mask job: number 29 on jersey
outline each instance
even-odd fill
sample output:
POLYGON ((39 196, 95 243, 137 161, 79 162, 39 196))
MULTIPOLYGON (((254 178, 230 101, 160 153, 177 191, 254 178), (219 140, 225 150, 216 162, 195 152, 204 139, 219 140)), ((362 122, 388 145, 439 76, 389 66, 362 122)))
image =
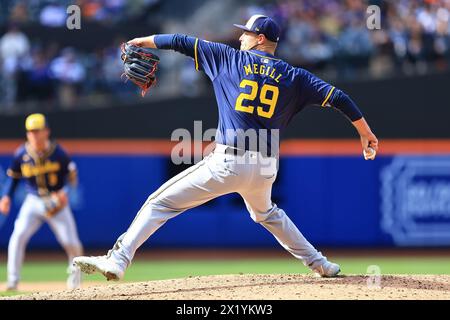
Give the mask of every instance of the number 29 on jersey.
POLYGON ((270 118, 273 116, 279 95, 279 91, 278 87, 272 85, 266 84, 259 88, 258 82, 246 79, 243 79, 240 84, 240 88, 250 87, 251 89, 250 93, 241 92, 236 101, 235 106, 235 110, 242 112, 254 113, 255 107, 250 104, 246 106, 242 105, 244 100, 254 101, 258 95, 259 91, 259 99, 261 103, 266 105, 265 107, 257 106, 256 111, 259 116, 266 118, 270 118))

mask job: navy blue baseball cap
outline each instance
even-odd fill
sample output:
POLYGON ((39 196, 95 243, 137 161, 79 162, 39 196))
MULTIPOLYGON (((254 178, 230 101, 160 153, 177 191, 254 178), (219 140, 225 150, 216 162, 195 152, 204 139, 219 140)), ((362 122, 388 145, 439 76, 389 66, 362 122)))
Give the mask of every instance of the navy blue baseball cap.
POLYGON ((251 32, 258 34, 263 34, 269 40, 273 42, 278 42, 281 30, 277 23, 269 17, 262 15, 253 15, 247 22, 245 26, 244 25, 234 24, 234 26, 243 30, 251 32))

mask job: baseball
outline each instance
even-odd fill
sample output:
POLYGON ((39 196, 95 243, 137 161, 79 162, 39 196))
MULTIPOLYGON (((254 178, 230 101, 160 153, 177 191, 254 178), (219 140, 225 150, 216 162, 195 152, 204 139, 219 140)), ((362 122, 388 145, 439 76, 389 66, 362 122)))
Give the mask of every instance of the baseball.
POLYGON ((376 151, 372 148, 370 147, 368 148, 369 152, 366 152, 366 150, 363 150, 363 153, 365 160, 374 160, 376 155, 376 151))

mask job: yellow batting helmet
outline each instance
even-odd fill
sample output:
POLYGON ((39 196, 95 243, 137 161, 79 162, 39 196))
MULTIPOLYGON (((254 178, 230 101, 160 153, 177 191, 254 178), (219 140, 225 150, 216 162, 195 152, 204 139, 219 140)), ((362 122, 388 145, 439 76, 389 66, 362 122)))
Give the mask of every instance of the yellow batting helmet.
POLYGON ((39 113, 35 113, 30 115, 26 118, 25 125, 27 131, 35 130, 39 130, 43 129, 47 127, 47 124, 46 119, 44 115, 39 113))

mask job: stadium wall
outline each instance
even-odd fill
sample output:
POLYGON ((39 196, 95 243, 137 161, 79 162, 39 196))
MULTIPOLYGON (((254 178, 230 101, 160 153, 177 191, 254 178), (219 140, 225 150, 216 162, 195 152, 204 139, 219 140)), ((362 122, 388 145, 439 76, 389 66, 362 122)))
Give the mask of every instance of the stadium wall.
MULTIPOLYGON (((416 140, 399 140, 387 139, 381 142, 381 152, 375 161, 363 161, 358 140, 324 140, 287 140, 282 144, 279 175, 273 189, 273 199, 291 218, 308 239, 320 246, 450 246, 450 139, 416 140)), ((71 153, 79 168, 80 186, 70 197, 82 242, 88 248, 110 247, 120 234, 124 232, 147 197, 163 183, 188 165, 174 166, 170 160, 170 153, 173 143, 163 140, 60 140, 61 144, 71 153)), ((151 238, 144 246, 163 247, 277 247, 277 243, 266 230, 252 221, 239 195, 233 194, 215 200, 184 213, 170 221, 151 238)), ((22 187, 16 195, 11 216, 0 230, 0 247, 5 249, 13 227, 13 222, 24 195, 22 187)), ((0 140, 0 184, 5 180, 4 173, 11 158, 10 151, 19 144, 21 140, 0 140)), ((58 247, 54 237, 46 225, 31 241, 30 248, 52 249, 58 247)))
MULTIPOLYGON (((335 84, 350 95, 358 104, 369 121, 372 128, 380 139, 393 138, 450 138, 450 111, 447 93, 450 80, 450 74, 436 74, 416 77, 372 80, 335 84)), ((215 98, 211 95, 207 97, 191 98, 185 97, 159 101, 140 99, 135 103, 95 109, 80 109, 46 112, 55 137, 61 138, 106 138, 152 138, 169 139, 174 129, 183 128, 193 131, 193 122, 201 119, 204 130, 217 127, 217 110, 215 98)), ((294 118, 291 124, 284 134, 284 138, 355 138, 356 131, 339 112, 319 107, 309 107, 294 118)), ((25 113, 15 115, 0 115, 0 139, 11 138, 22 138, 24 134, 24 126, 25 113)))

